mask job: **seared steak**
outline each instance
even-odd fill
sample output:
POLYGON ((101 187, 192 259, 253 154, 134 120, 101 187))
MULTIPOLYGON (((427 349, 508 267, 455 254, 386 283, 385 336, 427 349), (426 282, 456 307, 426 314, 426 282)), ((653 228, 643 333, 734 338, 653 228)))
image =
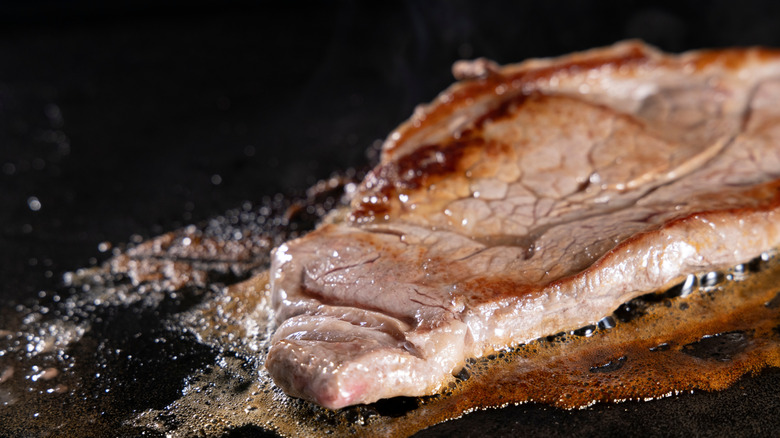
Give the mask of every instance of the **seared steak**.
POLYGON ((290 394, 333 408, 401 395, 414 396, 435 393, 464 365, 464 360, 543 336, 593 323, 633 297, 667 287, 691 274, 744 262, 780 244, 780 53, 763 49, 706 51, 669 56, 634 41, 555 59, 530 61, 500 68, 487 61, 455 64, 456 75, 463 78, 393 132, 384 145, 382 160, 355 191, 350 210, 306 236, 278 247, 272 259, 272 293, 279 326, 266 365, 277 384, 290 394))

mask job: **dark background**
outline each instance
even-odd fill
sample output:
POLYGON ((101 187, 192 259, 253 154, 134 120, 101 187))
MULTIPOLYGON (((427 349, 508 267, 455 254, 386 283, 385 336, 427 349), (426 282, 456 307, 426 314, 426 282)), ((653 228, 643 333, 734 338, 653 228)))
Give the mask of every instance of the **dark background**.
POLYGON ((101 241, 117 245, 203 221, 247 201, 257 202, 276 193, 294 194, 336 171, 367 164, 372 146, 412 113, 414 105, 430 100, 451 82, 450 65, 457 59, 483 56, 505 63, 581 50, 637 37, 668 51, 753 44, 780 46, 780 2, 686 1, 663 2, 605 1, 468 2, 464 1, 348 2, 167 2, 163 9, 156 1, 33 1, 0 4, 0 306, 27 301, 43 290, 57 286, 63 272, 103 261, 111 253, 98 249, 101 241))

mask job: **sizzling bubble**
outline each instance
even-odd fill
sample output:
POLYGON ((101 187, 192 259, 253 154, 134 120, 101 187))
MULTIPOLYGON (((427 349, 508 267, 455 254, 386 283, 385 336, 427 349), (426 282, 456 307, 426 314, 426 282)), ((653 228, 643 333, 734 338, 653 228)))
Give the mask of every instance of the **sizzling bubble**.
POLYGON ((40 201, 37 197, 33 196, 32 196, 28 198, 27 203, 30 210, 34 211, 38 211, 41 209, 42 205, 40 201))

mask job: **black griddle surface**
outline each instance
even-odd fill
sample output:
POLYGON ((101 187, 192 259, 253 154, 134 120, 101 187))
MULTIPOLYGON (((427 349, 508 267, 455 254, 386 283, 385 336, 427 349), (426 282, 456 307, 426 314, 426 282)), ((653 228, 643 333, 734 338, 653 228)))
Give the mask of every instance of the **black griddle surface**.
MULTIPOLYGON (((780 4, 772 2, 552 2, 403 2, 386 5, 352 2, 258 5, 248 2, 174 2, 161 11, 155 2, 112 1, 110 6, 86 1, 59 2, 36 1, 0 7, 0 305, 8 311, 18 304, 33 304, 41 292, 61 288, 62 273, 105 261, 110 255, 102 241, 118 246, 215 217, 248 201, 257 203, 280 192, 292 196, 334 172, 367 164, 378 140, 411 114, 415 104, 428 101, 452 82, 450 67, 454 60, 482 56, 504 63, 603 46, 625 38, 640 38, 667 51, 754 44, 780 46, 780 4)), ((655 402, 602 405, 574 412, 533 405, 478 412, 424 431, 419 436, 561 436, 673 435, 774 436, 780 431, 780 373, 772 369, 719 393, 684 394, 655 402)), ((182 376, 215 353, 187 342, 167 347, 134 343, 127 334, 142 324, 148 335, 165 331, 152 323, 161 317, 138 312, 106 316, 111 323, 96 332, 94 350, 119 345, 141 351, 139 364, 162 365, 161 357, 177 353, 187 358, 164 376, 155 376, 160 391, 147 397, 129 370, 114 377, 127 392, 114 397, 114 411, 127 413, 166 404, 180 391, 182 376)), ((230 436, 258 436, 264 432, 250 427, 230 431, 230 436)), ((116 418, 116 430, 131 434, 116 418)), ((141 377, 151 378, 152 371, 139 371, 141 377)))

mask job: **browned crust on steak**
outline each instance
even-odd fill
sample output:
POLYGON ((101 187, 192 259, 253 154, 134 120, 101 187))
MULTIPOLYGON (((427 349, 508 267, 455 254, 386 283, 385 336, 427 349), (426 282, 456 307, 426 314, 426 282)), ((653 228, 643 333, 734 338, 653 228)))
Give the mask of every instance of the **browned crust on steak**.
MULTIPOLYGON (((469 151, 482 148, 489 151, 503 146, 485 142, 480 135, 485 121, 494 122, 510 115, 527 101, 539 101, 550 95, 557 95, 556 85, 582 77, 584 71, 602 71, 606 74, 624 78, 634 77, 647 70, 660 68, 691 76, 713 69, 736 71, 750 63, 780 57, 780 50, 763 48, 708 50, 687 53, 677 57, 671 57, 637 41, 627 41, 608 48, 601 48, 562 57, 543 60, 532 60, 498 69, 492 68, 483 76, 458 82, 443 92, 430 104, 418 107, 412 117, 401 125, 388 137, 383 146, 382 164, 368 174, 352 204, 351 219, 359 223, 381 220, 399 208, 397 195, 432 184, 457 171, 463 171, 468 164, 463 162, 469 151), (446 141, 414 146, 415 137, 428 127, 434 126, 480 99, 497 97, 501 99, 499 104, 464 129, 459 129, 446 141), (405 151, 406 144, 412 144, 415 150, 405 151)), ((616 113, 634 123, 643 124, 630 115, 616 113)), ((577 98, 569 92, 566 97, 577 98)), ((590 105, 599 105, 591 100, 590 105)), ((579 85, 591 86, 585 82, 579 85)))
POLYGON ((526 94, 537 89, 541 83, 558 76, 568 76, 587 70, 597 70, 607 67, 611 69, 611 73, 623 76, 635 76, 640 69, 666 67, 694 74, 715 66, 734 71, 744 67, 748 61, 764 61, 780 57, 780 49, 760 47, 701 50, 684 54, 679 57, 669 57, 639 41, 626 41, 609 47, 594 49, 557 58, 531 60, 505 67, 483 77, 458 82, 443 92, 429 105, 420 107, 410 119, 399 126, 388 138, 383 147, 383 161, 388 161, 411 137, 422 129, 424 123, 430 125, 450 115, 457 109, 469 105, 470 101, 480 96, 495 94, 496 89, 501 86, 507 87, 502 94, 522 89, 526 94))

